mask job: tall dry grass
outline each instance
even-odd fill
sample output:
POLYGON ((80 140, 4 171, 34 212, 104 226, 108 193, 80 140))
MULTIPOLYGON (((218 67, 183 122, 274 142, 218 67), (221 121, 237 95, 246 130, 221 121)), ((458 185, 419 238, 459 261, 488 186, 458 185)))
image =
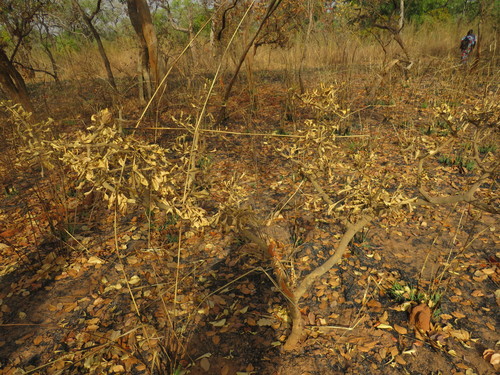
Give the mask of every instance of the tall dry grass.
MULTIPOLYGON (((305 71, 319 72, 328 80, 342 73, 344 78, 357 71, 379 72, 386 59, 402 58, 404 54, 395 41, 390 42, 384 50, 374 37, 368 32, 345 28, 332 33, 321 31, 313 32, 306 44, 304 35, 296 35, 288 48, 282 49, 271 46, 259 47, 252 59, 252 70, 258 71, 284 72, 285 76, 294 76, 300 67, 305 71)), ((407 24, 401 35, 414 63, 412 71, 416 75, 433 70, 456 66, 459 61, 459 42, 470 27, 477 31, 477 22, 465 23, 435 21, 422 25, 407 24)), ((77 51, 67 49, 55 52, 61 79, 93 80, 100 79, 105 82, 107 76, 95 43, 89 41, 77 51)), ((171 75, 188 82, 184 89, 191 89, 191 81, 195 75, 209 77, 215 72, 218 62, 207 40, 198 40, 190 51, 179 60, 171 75)), ((112 42, 106 42, 105 47, 116 78, 132 78, 138 75, 138 46, 134 38, 124 36, 112 42)), ((493 26, 484 23, 480 29, 482 65, 488 65, 490 70, 498 70, 500 59, 497 46, 500 36, 493 26)), ((243 41, 236 41, 222 70, 231 73, 242 49, 243 41)), ((174 60, 184 46, 162 46, 162 53, 167 65, 174 60)), ((41 53, 36 53, 35 59, 37 64, 49 70, 50 65, 47 58, 41 53)), ((385 43, 391 40, 390 35, 379 33, 381 40, 385 43)), ((48 80, 47 76, 37 73, 35 81, 48 80)))

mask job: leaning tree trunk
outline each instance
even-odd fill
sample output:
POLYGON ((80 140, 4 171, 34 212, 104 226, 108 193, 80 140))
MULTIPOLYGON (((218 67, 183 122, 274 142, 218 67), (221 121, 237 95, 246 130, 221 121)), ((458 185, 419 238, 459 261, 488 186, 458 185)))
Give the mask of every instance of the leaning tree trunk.
POLYGON ((151 84, 153 88, 157 88, 161 79, 162 69, 162 65, 159 58, 158 43, 152 20, 151 14, 146 0, 127 0, 128 12, 133 27, 138 37, 141 48, 143 67, 143 71, 148 73, 151 79, 151 84))
POLYGON ((33 106, 29 97, 25 82, 20 73, 16 69, 2 48, 0 48, 0 85, 9 99, 16 103, 21 104, 26 111, 33 112, 33 106))
POLYGON ((73 3, 78 10, 82 17, 85 23, 91 32, 97 44, 99 52, 103 61, 107 74, 110 85, 116 90, 117 88, 115 81, 114 76, 112 72, 111 65, 104 48, 101 37, 97 30, 94 26, 92 22, 92 18, 87 15, 84 10, 78 2, 77 0, 73 0, 73 3))
POLYGON ((272 15, 278 7, 282 0, 271 0, 268 5, 267 10, 253 36, 246 45, 242 53, 238 62, 234 73, 226 88, 223 98, 222 104, 219 113, 217 123, 222 123, 226 121, 226 114, 227 104, 231 95, 233 87, 235 83, 242 66, 249 52, 258 36, 259 36, 267 21, 272 15))

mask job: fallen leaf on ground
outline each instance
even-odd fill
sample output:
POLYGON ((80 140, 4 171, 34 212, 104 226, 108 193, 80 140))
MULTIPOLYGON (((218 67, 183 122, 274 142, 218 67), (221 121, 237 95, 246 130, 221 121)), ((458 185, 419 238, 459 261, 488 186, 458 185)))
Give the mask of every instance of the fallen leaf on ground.
POLYGON ((210 364, 209 360, 205 357, 206 358, 202 358, 200 362, 200 366, 204 371, 208 372, 210 368, 210 364))
POLYGON ((225 317, 224 319, 222 319, 218 321, 216 321, 210 322, 211 325, 215 327, 221 327, 225 325, 226 321, 225 317))
POLYGON ((394 328, 396 331, 397 332, 403 335, 408 333, 407 329, 396 324, 394 324, 394 328))
POLYGON ((105 262, 101 259, 95 256, 92 256, 88 259, 87 263, 92 264, 101 264, 105 262))
POLYGON ((429 331, 430 329, 431 309, 425 304, 416 305, 412 310, 410 314, 409 322, 410 326, 412 326, 425 332, 429 331))
POLYGON ((33 341, 33 342, 35 345, 39 345, 43 340, 43 336, 37 336, 33 341))

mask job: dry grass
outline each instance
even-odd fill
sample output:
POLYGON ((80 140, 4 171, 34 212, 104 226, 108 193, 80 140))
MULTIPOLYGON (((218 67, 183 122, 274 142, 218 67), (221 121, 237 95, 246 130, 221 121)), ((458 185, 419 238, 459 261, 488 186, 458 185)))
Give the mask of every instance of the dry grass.
MULTIPOLYGON (((308 42, 303 66, 304 70, 320 70, 326 72, 344 72, 361 67, 378 72, 385 58, 390 59, 397 58, 403 55, 399 46, 393 41, 386 47, 387 57, 378 42, 367 32, 357 32, 346 29, 333 33, 313 32, 308 42)), ((440 67, 444 63, 452 65, 458 60, 459 52, 457 46, 462 36, 471 28, 477 31, 477 23, 434 22, 419 26, 408 24, 402 32, 402 37, 415 64, 413 70, 417 75, 431 67, 440 67)), ((61 79, 77 79, 90 80, 96 77, 106 81, 106 73, 95 43, 89 41, 76 52, 67 48, 57 52, 55 57, 59 65, 61 79)), ((258 49, 253 57, 253 69, 257 71, 284 71, 293 75, 298 69, 304 49, 304 37, 298 34, 288 49, 278 49, 271 46, 263 46, 258 49)), ((197 74, 215 72, 217 64, 208 41, 200 39, 194 43, 194 47, 179 60, 174 71, 179 77, 190 79, 197 74)), ((117 78, 137 76, 137 45, 134 39, 125 36, 112 42, 104 44, 112 65, 113 72, 117 78)), ((499 36, 491 25, 481 25, 481 51, 484 64, 496 65, 499 59, 497 48, 499 36)), ((243 45, 242 41, 236 41, 229 52, 223 71, 233 71, 235 62, 243 45)), ((166 46, 162 48, 163 56, 168 66, 179 54, 181 47, 166 46)), ((35 52, 33 57, 37 63, 49 71, 50 64, 44 54, 35 52)), ((35 80, 51 80, 45 74, 37 73, 35 80)), ((386 42, 390 41, 390 36, 382 34, 382 40, 386 42)))

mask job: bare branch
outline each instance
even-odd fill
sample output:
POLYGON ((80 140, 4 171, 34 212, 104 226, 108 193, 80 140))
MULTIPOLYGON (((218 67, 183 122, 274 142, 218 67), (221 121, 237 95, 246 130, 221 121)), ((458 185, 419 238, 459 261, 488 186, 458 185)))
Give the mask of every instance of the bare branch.
POLYGON ((352 224, 348 225, 346 230, 341 239, 333 255, 326 261, 306 276, 294 291, 294 295, 297 301, 303 296, 314 282, 320 277, 327 272, 336 264, 340 261, 354 235, 360 231, 374 219, 374 216, 370 215, 366 215, 361 217, 358 221, 352 224))

